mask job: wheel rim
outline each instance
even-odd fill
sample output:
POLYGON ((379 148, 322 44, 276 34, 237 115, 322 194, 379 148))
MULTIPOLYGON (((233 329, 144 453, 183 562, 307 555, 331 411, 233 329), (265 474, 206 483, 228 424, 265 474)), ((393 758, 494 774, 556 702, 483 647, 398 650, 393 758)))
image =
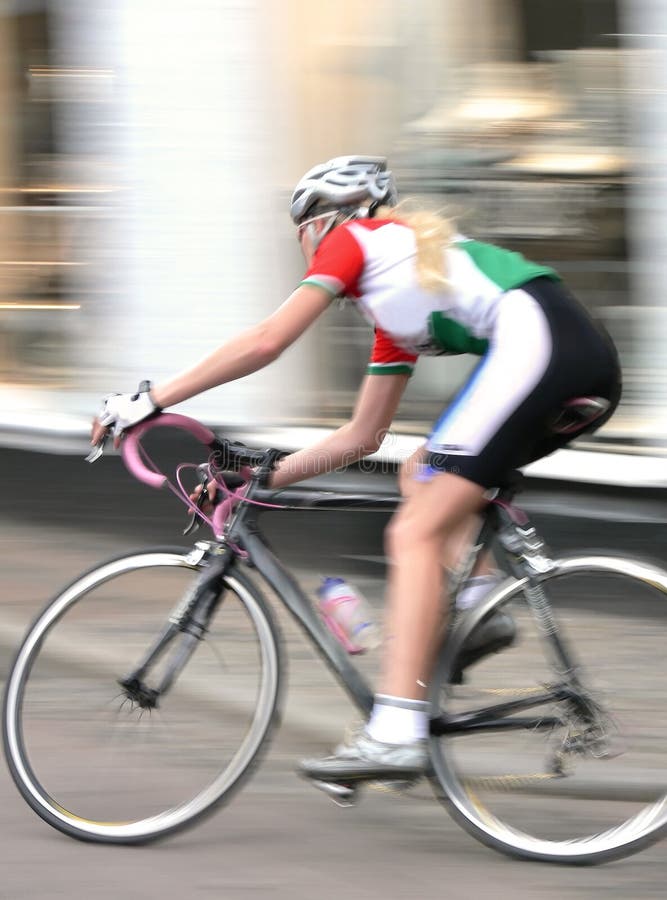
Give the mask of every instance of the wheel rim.
MULTIPOLYGON (((240 713, 239 706, 254 703, 254 711, 238 748, 230 755, 224 768, 189 799, 180 801, 152 815, 109 820, 79 815, 71 810, 72 804, 61 804, 57 792, 44 788, 28 742, 24 739, 26 696, 34 669, 40 657, 42 648, 68 613, 99 588, 129 573, 180 570, 192 573, 197 567, 182 554, 148 553, 112 562, 81 579, 64 592, 38 619, 20 651, 7 685, 5 713, 5 741, 14 776, 31 805, 57 827, 111 840, 131 840, 171 830, 199 815, 225 795, 243 774, 258 751, 270 723, 276 699, 278 675, 277 651, 271 627, 260 605, 246 585, 233 575, 226 579, 227 589, 236 597, 256 635, 260 673, 257 683, 246 697, 236 689, 247 680, 247 673, 234 683, 229 677, 227 694, 221 692, 229 719, 240 713)), ((96 647, 92 655, 77 640, 78 666, 104 667, 111 661, 96 647)), ((62 664, 74 649, 65 642, 56 647, 47 665, 62 664)), ((198 697, 189 696, 190 709, 202 704, 203 687, 198 697)), ((195 749, 198 735, 194 732, 191 744, 195 749)), ((181 760, 174 760, 169 764, 177 767, 181 760)), ((168 604, 163 611, 166 616, 171 608, 168 604)), ((202 660, 202 664, 210 668, 212 663, 202 660)), ((233 636, 239 644, 238 629, 233 636)), ((116 677, 126 673, 114 670, 116 677)))
MULTIPOLYGON (((653 667, 664 664, 664 652, 648 661, 640 654, 635 668, 630 668, 630 651, 645 645, 660 648, 667 616, 667 573, 649 564, 598 556, 560 559, 548 587, 558 603, 557 584, 562 583, 570 593, 573 582, 605 584, 602 604, 597 609, 588 589, 589 609, 556 610, 587 678, 592 682, 594 696, 603 698, 605 713, 611 708, 610 732, 619 745, 619 756, 596 762, 606 771, 601 782, 592 781, 587 758, 574 751, 571 720, 548 735, 553 747, 562 751, 566 764, 575 766, 565 777, 555 777, 547 765, 544 734, 514 731, 431 739, 434 770, 454 816, 477 837, 501 850, 529 858, 591 861, 625 854, 657 838, 667 826, 664 764, 657 732, 667 737, 667 713, 662 702, 652 718, 647 718, 647 709, 659 699, 660 676, 653 667), (609 646, 607 660, 601 650, 601 612, 608 612, 613 598, 607 581, 622 582, 628 594, 621 599, 627 604, 631 591, 635 601, 634 633, 628 635, 627 620, 613 621, 604 634, 617 636, 617 645, 609 646), (628 696, 619 716, 617 695, 612 697, 601 675, 605 667, 627 674, 628 696), (641 665, 651 667, 645 686, 640 682, 641 665), (585 620, 599 631, 584 638, 585 620), (643 778, 632 780, 629 759, 643 778), (543 746, 533 753, 538 736, 543 746), (617 782, 612 800, 608 789, 617 782), (662 627, 649 617, 654 613, 662 627)), ((535 661, 517 667, 519 643, 513 663, 514 647, 473 666, 469 673, 470 684, 461 688, 448 687, 447 710, 456 713, 519 697, 521 690, 544 692, 543 684, 529 683, 535 661)), ((478 622, 496 605, 512 610, 523 583, 507 582, 485 601, 474 619, 478 622)), ((544 715, 563 715, 557 705, 539 707, 544 715)), ((527 643, 522 623, 519 630, 520 642, 527 643)), ((536 717, 534 710, 516 714, 536 717)), ((522 651, 529 658, 529 646, 522 651)))

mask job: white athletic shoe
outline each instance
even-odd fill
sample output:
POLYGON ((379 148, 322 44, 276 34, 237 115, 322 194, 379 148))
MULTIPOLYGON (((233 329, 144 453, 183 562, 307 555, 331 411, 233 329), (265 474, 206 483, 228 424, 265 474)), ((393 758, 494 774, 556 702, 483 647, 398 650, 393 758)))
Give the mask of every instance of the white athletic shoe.
POLYGON ((371 738, 365 730, 361 730, 335 749, 333 755, 327 757, 302 760, 299 766, 300 773, 309 778, 326 782, 343 782, 369 780, 409 780, 424 774, 427 768, 428 756, 426 740, 403 744, 394 744, 384 743, 371 738))

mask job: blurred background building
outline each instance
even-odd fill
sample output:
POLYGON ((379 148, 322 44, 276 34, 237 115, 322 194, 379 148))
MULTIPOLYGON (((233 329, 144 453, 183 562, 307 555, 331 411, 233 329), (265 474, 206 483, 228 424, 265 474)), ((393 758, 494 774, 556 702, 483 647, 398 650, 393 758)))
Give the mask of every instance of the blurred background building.
MULTIPOLYGON (((667 440, 667 306, 663 288, 667 241, 667 8, 653 0, 383 0, 307 3, 297 0, 0 0, 0 419, 14 428, 36 422, 70 425, 93 416, 101 394, 172 374, 275 308, 298 282, 303 265, 287 212, 290 188, 306 168, 323 159, 350 152, 388 155, 403 192, 459 216, 462 230, 556 265, 583 302, 605 322, 621 350, 626 384, 622 407, 599 439, 609 442, 639 441, 658 446, 667 440)), ((271 369, 190 402, 187 409, 216 424, 334 424, 349 413, 371 344, 369 328, 349 309, 334 309, 271 369)), ((470 365, 466 358, 421 359, 400 412, 402 430, 422 431, 457 387, 470 365)))

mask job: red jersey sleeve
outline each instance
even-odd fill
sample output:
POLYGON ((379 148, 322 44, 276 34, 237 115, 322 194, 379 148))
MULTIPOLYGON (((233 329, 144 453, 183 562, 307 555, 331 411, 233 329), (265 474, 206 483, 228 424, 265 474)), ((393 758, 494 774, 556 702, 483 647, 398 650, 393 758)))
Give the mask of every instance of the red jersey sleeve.
POLYGON ((345 225, 339 225, 322 240, 301 283, 306 284, 315 284, 326 289, 335 296, 359 296, 357 281, 364 268, 364 256, 359 244, 345 225))
POLYGON ((398 347, 385 332, 376 327, 375 332, 375 339, 367 369, 367 374, 406 374, 411 375, 418 357, 398 347))

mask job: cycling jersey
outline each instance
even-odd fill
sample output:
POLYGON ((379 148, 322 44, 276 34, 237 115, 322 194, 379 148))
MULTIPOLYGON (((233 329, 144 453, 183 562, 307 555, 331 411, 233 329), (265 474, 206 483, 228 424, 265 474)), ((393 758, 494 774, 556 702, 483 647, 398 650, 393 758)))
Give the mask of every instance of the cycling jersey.
POLYGON ((450 289, 439 292, 426 291, 419 286, 415 267, 416 245, 413 230, 400 222, 370 219, 353 221, 339 226, 326 236, 315 253, 302 284, 317 284, 337 296, 348 297, 375 328, 375 340, 367 371, 372 374, 411 373, 418 356, 468 353, 484 355, 495 324, 498 304, 505 293, 539 276, 558 279, 555 270, 528 261, 520 254, 458 235, 444 251, 444 268, 450 289))

